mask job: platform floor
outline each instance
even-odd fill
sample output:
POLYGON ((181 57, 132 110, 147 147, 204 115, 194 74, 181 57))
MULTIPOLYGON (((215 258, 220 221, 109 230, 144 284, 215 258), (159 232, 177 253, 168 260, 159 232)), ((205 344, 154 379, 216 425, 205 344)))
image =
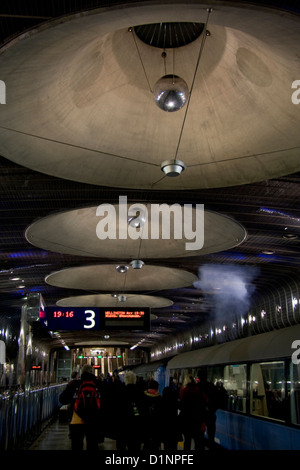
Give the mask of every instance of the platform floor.
MULTIPOLYGON (((69 427, 68 423, 61 423, 58 418, 52 424, 48 425, 38 438, 34 441, 28 449, 29 451, 36 450, 38 451, 45 450, 49 451, 54 450, 71 450, 71 441, 69 437, 69 427)), ((108 438, 105 438, 103 443, 99 443, 98 447, 100 451, 111 451, 116 450, 116 441, 108 438)), ((183 443, 179 442, 177 449, 179 450, 183 450, 183 443)), ((163 444, 162 449, 163 451, 163 444)))
MULTIPOLYGON (((69 427, 68 423, 60 423, 58 419, 55 422, 46 427, 46 428, 41 434, 28 449, 29 451, 34 450, 71 450, 71 441, 69 437, 69 427)), ((113 440, 105 438, 104 442, 98 445, 99 451, 104 450, 116 450, 116 442, 113 440)))

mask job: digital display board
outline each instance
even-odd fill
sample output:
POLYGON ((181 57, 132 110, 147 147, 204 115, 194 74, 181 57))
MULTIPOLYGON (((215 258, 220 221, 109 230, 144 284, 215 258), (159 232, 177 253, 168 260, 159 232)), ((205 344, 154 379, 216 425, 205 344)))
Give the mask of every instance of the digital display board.
POLYGON ((80 307, 73 308, 59 307, 46 307, 40 310, 40 320, 48 330, 95 330, 99 329, 99 313, 98 315, 96 309, 91 309, 80 307))
POLYGON ((49 330, 87 330, 132 329, 150 331, 150 308, 106 308, 70 307, 41 307, 40 312, 40 322, 49 330))
POLYGON ((109 308, 104 310, 103 314, 104 316, 104 324, 107 329, 109 329, 112 327, 121 329, 125 328, 136 329, 150 329, 150 316, 149 309, 128 308, 124 309, 113 309, 109 308))

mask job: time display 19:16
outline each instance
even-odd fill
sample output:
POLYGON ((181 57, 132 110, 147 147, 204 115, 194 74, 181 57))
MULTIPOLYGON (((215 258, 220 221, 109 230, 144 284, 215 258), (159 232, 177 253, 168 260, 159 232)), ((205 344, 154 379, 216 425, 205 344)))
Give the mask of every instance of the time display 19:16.
POLYGON ((56 318, 64 317, 69 318, 73 318, 74 316, 74 311, 63 311, 57 310, 59 311, 54 311, 53 313, 53 317, 56 318))

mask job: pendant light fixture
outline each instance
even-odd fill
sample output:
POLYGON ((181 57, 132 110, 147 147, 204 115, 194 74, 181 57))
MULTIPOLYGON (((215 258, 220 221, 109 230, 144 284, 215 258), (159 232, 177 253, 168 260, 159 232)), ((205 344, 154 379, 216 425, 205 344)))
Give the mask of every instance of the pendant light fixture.
POLYGON ((168 160, 161 163, 161 169, 166 176, 171 177, 177 177, 185 170, 186 166, 181 160, 177 159, 178 154, 185 123, 192 93, 196 76, 198 69, 200 60, 203 50, 206 37, 208 36, 207 31, 207 27, 209 16, 212 10, 211 8, 208 8, 207 11, 208 12, 206 22, 204 26, 204 29, 198 57, 194 74, 190 91, 188 96, 187 103, 184 116, 182 125, 176 150, 175 155, 173 160, 168 160))
POLYGON ((174 159, 168 160, 161 163, 161 169, 166 176, 171 177, 179 176, 186 168, 185 163, 177 158, 192 93, 196 75, 203 50, 206 37, 210 35, 207 28, 209 17, 212 9, 207 7, 207 16, 205 24, 201 23, 162 23, 151 25, 143 25, 127 29, 132 32, 135 44, 143 69, 150 91, 153 95, 156 105, 162 110, 166 112, 177 112, 185 106, 185 112, 174 159), (165 64, 165 74, 155 83, 153 91, 151 88, 137 43, 135 34, 145 43, 155 47, 159 47, 164 49, 162 56, 165 62, 166 56, 165 48, 173 48, 173 74, 167 74, 165 64), (202 39, 191 87, 189 91, 186 81, 175 74, 175 48, 184 46, 198 38, 202 33, 202 39), (191 28, 186 35, 187 28, 191 28))
POLYGON ((164 61, 165 69, 165 75, 158 80, 155 84, 153 92, 153 96, 154 100, 158 107, 164 111, 169 112, 174 112, 180 110, 185 104, 187 100, 189 95, 189 91, 187 83, 182 78, 174 74, 175 64, 175 48, 173 48, 173 69, 172 74, 166 74, 166 60, 167 54, 165 51, 161 54, 164 61))

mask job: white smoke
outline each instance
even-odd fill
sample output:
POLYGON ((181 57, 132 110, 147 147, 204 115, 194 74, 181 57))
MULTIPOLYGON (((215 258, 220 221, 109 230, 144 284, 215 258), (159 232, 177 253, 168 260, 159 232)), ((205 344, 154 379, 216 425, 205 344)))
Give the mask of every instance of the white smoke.
POLYGON ((215 320, 226 320, 236 318, 237 315, 242 315, 248 312, 251 304, 251 298, 255 288, 253 281, 260 273, 259 268, 253 266, 221 265, 211 264, 201 266, 198 271, 199 280, 194 283, 194 287, 203 291, 203 295, 211 301, 213 318, 215 320))

